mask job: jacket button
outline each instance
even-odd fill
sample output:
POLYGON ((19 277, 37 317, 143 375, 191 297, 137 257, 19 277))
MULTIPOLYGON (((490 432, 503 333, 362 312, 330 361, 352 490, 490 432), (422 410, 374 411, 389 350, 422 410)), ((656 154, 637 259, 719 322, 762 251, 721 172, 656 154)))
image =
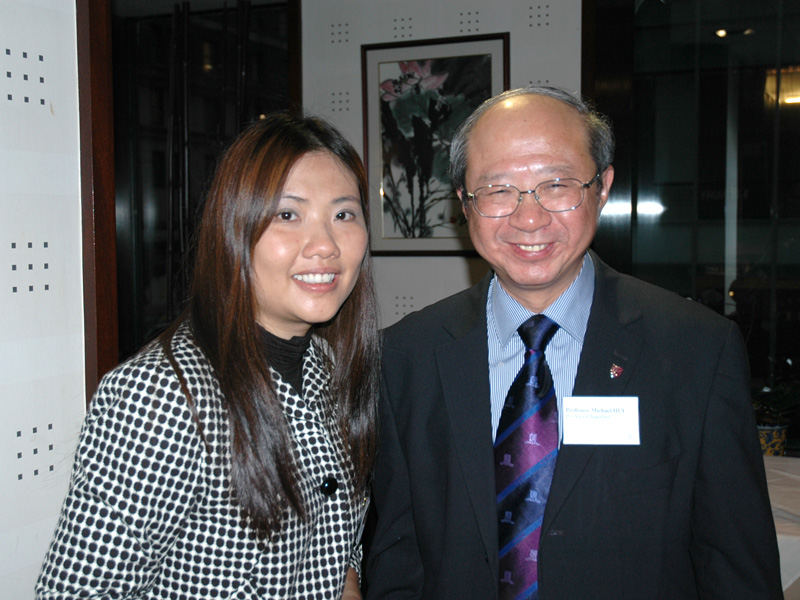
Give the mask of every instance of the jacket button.
POLYGON ((338 487, 338 482, 335 477, 330 476, 323 479, 320 490, 324 495, 329 496, 333 494, 337 491, 338 487))

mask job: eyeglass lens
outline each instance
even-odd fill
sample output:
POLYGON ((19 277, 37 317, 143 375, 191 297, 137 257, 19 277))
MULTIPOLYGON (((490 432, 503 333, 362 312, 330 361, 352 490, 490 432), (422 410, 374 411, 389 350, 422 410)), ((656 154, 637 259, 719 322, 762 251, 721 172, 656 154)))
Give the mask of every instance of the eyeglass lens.
MULTIPOLYGON (((581 204, 585 188, 583 183, 576 179, 562 179, 542 182, 532 191, 527 191, 523 193, 534 193, 539 204, 546 210, 556 212, 571 210, 581 204)), ((521 202, 522 192, 513 186, 501 184, 484 187, 477 190, 473 196, 476 208, 482 214, 488 216, 504 216, 512 214, 521 202)))

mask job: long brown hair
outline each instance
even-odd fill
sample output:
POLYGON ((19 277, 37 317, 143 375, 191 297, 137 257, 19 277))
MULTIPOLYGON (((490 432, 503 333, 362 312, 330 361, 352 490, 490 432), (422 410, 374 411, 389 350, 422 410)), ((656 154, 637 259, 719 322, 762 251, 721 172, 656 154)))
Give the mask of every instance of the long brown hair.
MULTIPOLYGON (((190 301, 186 312, 194 337, 212 365, 220 382, 230 426, 232 483, 238 500, 251 527, 262 537, 276 528, 287 504, 302 517, 305 513, 296 478, 291 437, 270 373, 268 361, 255 319, 257 305, 251 264, 254 247, 272 219, 289 172, 296 161, 309 152, 328 151, 354 174, 360 191, 362 209, 368 224, 368 185, 363 165, 353 146, 332 126, 317 118, 278 113, 252 124, 235 139, 220 159, 210 187, 196 239, 196 252, 190 301)), ((356 493, 361 496, 368 486, 375 448, 379 351, 378 319, 371 261, 366 255, 353 291, 332 321, 314 326, 313 331, 327 341, 334 355, 330 365, 332 405, 328 411, 338 423, 354 473, 356 493)))

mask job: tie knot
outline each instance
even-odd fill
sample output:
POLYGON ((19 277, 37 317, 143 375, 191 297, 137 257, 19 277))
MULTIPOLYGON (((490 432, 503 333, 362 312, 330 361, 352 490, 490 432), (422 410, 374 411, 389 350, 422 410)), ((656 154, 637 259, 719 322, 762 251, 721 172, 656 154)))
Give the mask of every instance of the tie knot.
POLYGON ((535 351, 543 351, 559 327, 554 321, 542 314, 536 314, 531 317, 518 328, 518 332, 526 348, 535 351))

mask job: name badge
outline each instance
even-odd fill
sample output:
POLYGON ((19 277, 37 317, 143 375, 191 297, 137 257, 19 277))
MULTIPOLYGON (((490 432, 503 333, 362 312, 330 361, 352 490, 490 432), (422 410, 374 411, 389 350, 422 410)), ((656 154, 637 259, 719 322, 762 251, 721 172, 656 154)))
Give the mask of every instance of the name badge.
POLYGON ((563 397, 559 414, 560 425, 563 437, 562 444, 589 445, 640 445, 638 397, 588 396, 563 397))

